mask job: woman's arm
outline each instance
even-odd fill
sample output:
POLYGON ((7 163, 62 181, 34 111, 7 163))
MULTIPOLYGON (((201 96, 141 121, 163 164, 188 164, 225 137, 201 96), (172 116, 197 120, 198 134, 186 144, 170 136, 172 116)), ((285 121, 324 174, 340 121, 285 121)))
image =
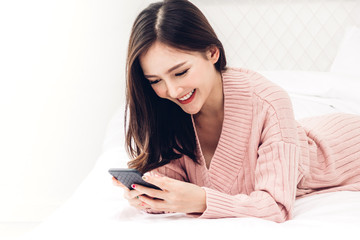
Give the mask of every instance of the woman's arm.
POLYGON ((259 156, 256 167, 255 180, 255 189, 250 195, 240 194, 232 196, 209 188, 205 188, 206 194, 207 210, 199 217, 204 218, 244 217, 254 217, 261 218, 277 222, 283 222, 291 218, 292 211, 295 200, 297 177, 297 165, 300 154, 299 148, 295 145, 282 142, 277 142, 264 147, 260 147, 259 152, 259 156))
POLYGON ((152 197, 140 196, 140 201, 149 206, 152 210, 170 212, 181 212, 186 213, 203 218, 247 217, 254 217, 261 218, 277 222, 283 222, 291 218, 291 214, 295 199, 296 183, 296 172, 299 155, 299 151, 296 145, 279 142, 265 147, 259 147, 259 156, 256 168, 255 190, 249 195, 244 194, 232 195, 227 194, 208 188, 196 186, 196 185, 160 176, 149 176, 145 180, 160 187, 164 191, 155 190, 138 186, 135 190, 152 197))

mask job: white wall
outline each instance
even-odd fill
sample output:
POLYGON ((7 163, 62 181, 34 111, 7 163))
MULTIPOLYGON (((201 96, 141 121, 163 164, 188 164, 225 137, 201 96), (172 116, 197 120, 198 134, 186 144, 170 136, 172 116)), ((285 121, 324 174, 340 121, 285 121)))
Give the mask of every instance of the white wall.
POLYGON ((107 124, 113 114, 123 101, 124 83, 125 55, 130 28, 137 11, 124 11, 128 8, 138 9, 138 2, 111 0, 106 1, 100 0, 88 1, 84 0, 68 1, 15 0, 15 1, 0 1, 0 187, 0 222, 19 221, 41 221, 72 194, 91 169, 100 153, 107 124))

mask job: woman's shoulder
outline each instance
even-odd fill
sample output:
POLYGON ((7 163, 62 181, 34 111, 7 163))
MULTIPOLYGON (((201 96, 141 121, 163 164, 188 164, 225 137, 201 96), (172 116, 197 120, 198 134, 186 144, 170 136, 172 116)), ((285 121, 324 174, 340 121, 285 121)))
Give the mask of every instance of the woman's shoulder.
POLYGON ((243 68, 227 68, 222 74, 225 88, 235 88, 236 85, 240 88, 246 88, 248 92, 252 97, 254 102, 255 99, 269 103, 270 105, 274 105, 281 104, 282 106, 286 105, 291 104, 289 95, 285 90, 276 84, 272 82, 258 72, 249 69, 243 68))
POLYGON ((248 84, 252 92, 264 98, 276 93, 281 94, 287 95, 284 89, 269 80, 264 76, 257 72, 249 69, 243 68, 239 68, 229 67, 222 73, 224 84, 225 85, 229 83, 248 84))
POLYGON ((236 82, 240 84, 243 83, 243 84, 248 83, 251 87, 255 89, 260 88, 258 89, 266 88, 269 86, 277 86, 277 85, 271 82, 265 77, 259 73, 255 71, 245 68, 238 68, 230 67, 223 71, 222 74, 223 80, 225 85, 228 82, 236 82))
POLYGON ((236 78, 244 78, 244 77, 248 78, 252 78, 256 77, 258 73, 252 70, 245 68, 227 67, 222 73, 223 79, 236 78))

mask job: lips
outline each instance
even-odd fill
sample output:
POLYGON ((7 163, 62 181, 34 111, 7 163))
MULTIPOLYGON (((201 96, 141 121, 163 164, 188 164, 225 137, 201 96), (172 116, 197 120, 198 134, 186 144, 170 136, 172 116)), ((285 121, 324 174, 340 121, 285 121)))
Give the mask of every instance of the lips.
POLYGON ((193 90, 182 97, 177 99, 181 104, 186 104, 191 102, 194 98, 196 91, 196 89, 193 89, 193 90))

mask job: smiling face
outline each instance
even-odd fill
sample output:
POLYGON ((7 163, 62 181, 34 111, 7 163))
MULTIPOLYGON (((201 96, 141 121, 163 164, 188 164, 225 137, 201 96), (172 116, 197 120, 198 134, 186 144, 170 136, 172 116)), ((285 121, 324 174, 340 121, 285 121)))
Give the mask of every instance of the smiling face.
POLYGON ((219 51, 216 47, 210 48, 205 53, 184 51, 171 47, 159 42, 155 42, 146 53, 142 54, 139 59, 145 77, 149 82, 155 92, 159 97, 171 100, 182 108, 187 114, 197 114, 206 106, 210 106, 222 96, 222 88, 221 75, 216 69, 214 65, 217 61, 219 57, 219 51))

